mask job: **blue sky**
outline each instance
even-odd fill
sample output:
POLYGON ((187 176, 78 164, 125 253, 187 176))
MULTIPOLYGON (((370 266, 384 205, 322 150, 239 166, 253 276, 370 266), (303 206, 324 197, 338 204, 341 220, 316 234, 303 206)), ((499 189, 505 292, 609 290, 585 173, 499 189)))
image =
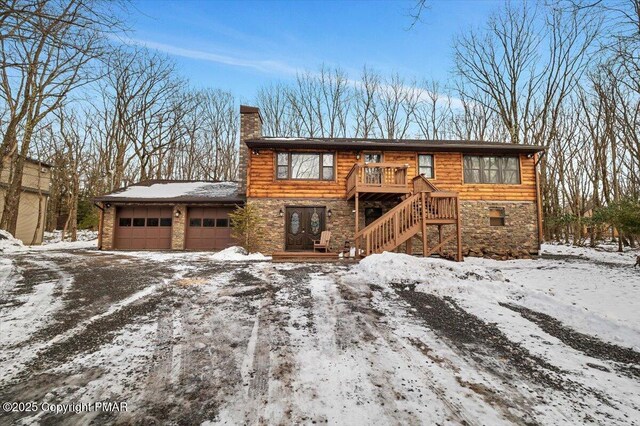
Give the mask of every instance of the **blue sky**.
POLYGON ((464 28, 482 25, 490 13, 501 5, 501 1, 458 1, 432 0, 421 21, 409 30, 412 20, 409 13, 415 1, 194 1, 159 1, 143 0, 133 2, 130 37, 140 43, 167 53, 177 62, 180 71, 195 87, 212 87, 231 91, 243 102, 252 102, 258 87, 273 81, 294 79, 297 71, 316 70, 322 63, 343 68, 352 79, 357 79, 361 68, 366 65, 383 73, 397 72, 408 77, 446 79, 451 66, 451 42, 454 35, 464 28))

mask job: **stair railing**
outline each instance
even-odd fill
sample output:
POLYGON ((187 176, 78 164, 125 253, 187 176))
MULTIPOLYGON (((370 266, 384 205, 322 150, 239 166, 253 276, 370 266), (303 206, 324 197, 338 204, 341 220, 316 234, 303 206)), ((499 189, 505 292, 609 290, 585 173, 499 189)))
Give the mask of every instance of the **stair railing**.
POLYGON ((367 256, 371 254, 394 249, 421 231, 423 209, 425 221, 436 224, 441 221, 457 220, 457 200, 458 196, 457 192, 439 191, 433 192, 419 192, 410 196, 360 231, 355 234, 355 245, 357 255, 367 256))
POLYGON ((372 223, 357 233, 355 237, 355 242, 357 250, 362 250, 364 255, 368 255, 391 249, 396 247, 404 241, 403 237, 412 230, 421 222, 421 217, 422 207, 425 197, 424 192, 410 196, 372 223))

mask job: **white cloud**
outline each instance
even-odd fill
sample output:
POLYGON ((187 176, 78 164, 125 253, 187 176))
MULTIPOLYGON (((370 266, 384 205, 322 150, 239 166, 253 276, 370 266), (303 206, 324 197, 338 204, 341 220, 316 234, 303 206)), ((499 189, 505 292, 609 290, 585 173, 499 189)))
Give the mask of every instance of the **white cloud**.
POLYGON ((119 38, 120 41, 126 44, 142 46, 160 51, 170 55, 211 62, 232 66, 249 68, 268 73, 294 75, 300 70, 280 61, 255 59, 245 59, 228 55, 198 50, 190 49, 152 41, 133 38, 119 38))

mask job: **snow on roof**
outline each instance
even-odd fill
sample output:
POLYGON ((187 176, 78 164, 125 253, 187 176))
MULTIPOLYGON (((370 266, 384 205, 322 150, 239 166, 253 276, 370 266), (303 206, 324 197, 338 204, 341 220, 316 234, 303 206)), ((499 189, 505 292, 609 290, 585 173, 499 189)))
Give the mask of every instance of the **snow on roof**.
POLYGON ((208 199, 226 199, 238 197, 238 184, 234 182, 183 181, 169 182, 155 182, 135 184, 113 193, 105 195, 100 199, 120 199, 124 198, 149 200, 154 199, 162 200, 169 199, 193 199, 197 198, 208 199))

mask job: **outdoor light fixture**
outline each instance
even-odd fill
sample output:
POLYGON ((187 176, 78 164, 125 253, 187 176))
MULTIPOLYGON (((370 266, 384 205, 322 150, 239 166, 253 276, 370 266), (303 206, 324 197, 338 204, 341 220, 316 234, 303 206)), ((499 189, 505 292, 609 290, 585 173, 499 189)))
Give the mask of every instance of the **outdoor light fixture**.
POLYGON ((362 155, 358 152, 356 155, 356 159, 359 160, 360 160, 361 156, 362 155))
POLYGON ((176 210, 175 215, 175 217, 178 217, 176 218, 180 217, 181 213, 181 212, 180 210, 176 210))
POLYGON ((257 149, 253 149, 252 151, 253 155, 259 155, 259 151, 257 149))
POLYGON ((105 206, 106 208, 110 208, 111 207, 111 203, 106 203, 105 206))
POLYGON ((332 211, 330 208, 327 212, 327 215, 330 219, 332 215, 332 211))
POLYGON ((531 159, 532 158, 534 157, 534 154, 530 153, 528 155, 527 153, 527 158, 531 159))
POLYGON ((284 211, 283 213, 282 207, 279 211, 279 216, 282 217, 284 216, 284 211))

